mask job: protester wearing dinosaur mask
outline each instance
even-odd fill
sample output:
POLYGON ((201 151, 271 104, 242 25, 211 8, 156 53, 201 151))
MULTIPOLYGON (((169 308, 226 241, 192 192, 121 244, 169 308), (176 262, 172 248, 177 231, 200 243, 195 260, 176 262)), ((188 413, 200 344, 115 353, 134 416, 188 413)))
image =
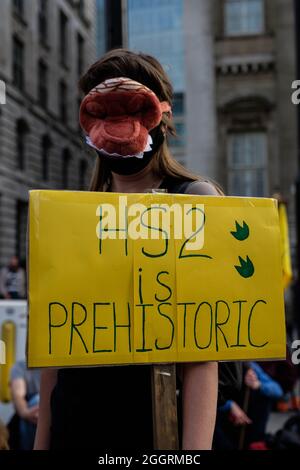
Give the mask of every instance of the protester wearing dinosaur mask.
MULTIPOLYGON (((220 191, 216 185, 190 172, 173 159, 168 148, 167 134, 175 135, 175 130, 172 120, 172 86, 160 63, 151 56, 118 48, 109 52, 89 68, 79 83, 84 95, 80 110, 80 122, 87 143, 95 152, 95 167, 90 186, 90 191, 111 191, 125 193, 144 192, 150 188, 163 188, 176 193, 219 195, 220 191)), ((95 448, 99 449, 128 448, 137 450, 153 449, 152 422, 151 366, 147 365, 130 366, 79 368, 46 370, 42 373, 40 413, 35 449, 78 449, 95 448)), ((178 404, 179 419, 182 423, 182 433, 181 448, 186 449, 210 449, 215 421, 217 394, 217 363, 187 363, 177 368, 181 392, 178 404)))

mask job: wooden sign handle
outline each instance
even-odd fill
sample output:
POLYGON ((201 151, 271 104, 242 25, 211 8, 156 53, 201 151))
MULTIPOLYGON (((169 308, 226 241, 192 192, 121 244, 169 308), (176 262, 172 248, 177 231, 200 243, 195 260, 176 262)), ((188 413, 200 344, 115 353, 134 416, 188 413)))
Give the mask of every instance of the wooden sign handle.
POLYGON ((152 366, 152 395, 153 425, 154 449, 159 450, 179 450, 177 408, 176 387, 176 364, 159 364, 152 366))

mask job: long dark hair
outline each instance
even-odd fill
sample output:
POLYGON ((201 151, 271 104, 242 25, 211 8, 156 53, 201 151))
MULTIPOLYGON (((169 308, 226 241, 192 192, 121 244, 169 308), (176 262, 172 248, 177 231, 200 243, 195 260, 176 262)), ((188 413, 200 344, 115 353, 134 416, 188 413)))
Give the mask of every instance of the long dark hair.
MULTIPOLYGON (((79 81, 79 86, 82 92, 86 94, 93 88, 100 83, 110 78, 123 77, 128 77, 145 85, 149 88, 156 94, 160 101, 168 101, 172 106, 173 93, 173 89, 170 81, 161 64, 153 57, 149 55, 141 53, 135 53, 126 49, 113 49, 107 53, 91 66, 79 81)), ((152 159, 153 171, 162 177, 168 177, 177 180, 196 181, 205 179, 188 170, 175 160, 170 153, 166 138, 163 143, 152 159)), ((103 191, 110 180, 111 174, 109 169, 106 164, 105 160, 97 156, 89 190, 94 191, 103 191)), ((170 113, 164 113, 160 125, 161 129, 169 135, 176 135, 175 127, 170 113)))

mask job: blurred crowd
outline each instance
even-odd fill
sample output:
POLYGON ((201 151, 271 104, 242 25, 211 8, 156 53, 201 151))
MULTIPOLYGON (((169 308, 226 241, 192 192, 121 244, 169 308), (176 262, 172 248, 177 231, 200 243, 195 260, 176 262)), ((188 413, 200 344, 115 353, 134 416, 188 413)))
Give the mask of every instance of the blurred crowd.
MULTIPOLYGON (((296 391, 296 387, 298 379, 298 370, 292 363, 288 352, 286 361, 246 362, 242 364, 243 377, 241 389, 225 402, 221 400, 218 406, 213 448, 217 450, 224 450, 245 449, 256 450, 300 448, 300 423, 299 400, 296 391), (267 428, 271 412, 279 412, 294 411, 288 414, 285 426, 274 435, 267 432, 267 428)), ((35 434, 39 411, 39 391, 40 371, 36 369, 27 369, 25 361, 17 361, 10 371, 10 382, 11 396, 15 411, 7 426, 0 422, 0 449, 14 449, 29 450, 33 448, 35 434)))
POLYGON ((297 391, 298 381, 298 368, 292 363, 289 351, 287 348, 287 357, 285 361, 243 362, 242 367, 242 387, 233 394, 231 398, 227 400, 218 407, 213 448, 223 450, 241 449, 260 450, 266 450, 274 448, 288 448, 293 447, 300 448, 300 428, 299 399, 297 391), (293 411, 298 418, 298 432, 295 428, 292 436, 288 436, 281 430, 274 436, 267 432, 270 418, 272 411, 282 412, 293 411), (283 443, 283 438, 291 440, 283 443))

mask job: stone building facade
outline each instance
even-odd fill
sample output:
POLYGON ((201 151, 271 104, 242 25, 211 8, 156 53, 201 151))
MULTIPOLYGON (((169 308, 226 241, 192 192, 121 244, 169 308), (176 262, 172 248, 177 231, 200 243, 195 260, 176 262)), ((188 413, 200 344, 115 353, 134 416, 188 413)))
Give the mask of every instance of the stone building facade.
POLYGON ((6 84, 6 104, 0 105, 0 265, 5 264, 11 255, 16 254, 24 261, 26 253, 26 232, 28 201, 28 190, 33 189, 82 189, 86 187, 91 164, 84 152, 78 124, 78 108, 80 98, 77 83, 82 72, 95 59, 95 0, 1 0, 0 5, 0 79, 6 84))
MULTIPOLYGON (((249 12, 248 25, 237 25, 235 32, 234 13, 222 2, 218 1, 218 14, 214 16, 216 85, 218 128, 218 146, 219 176, 229 190, 235 190, 235 175, 244 170, 243 184, 256 189, 256 195, 269 196, 279 191, 289 203, 292 199, 292 192, 296 171, 296 108, 291 101, 291 84, 296 78, 293 0, 253 0, 252 20, 249 12), (252 162, 247 162, 247 151, 249 156, 253 155, 252 162), (244 157, 237 155, 244 150, 244 157), (243 26, 248 34, 243 34, 243 26), (247 145, 254 148, 248 151, 247 145)), ((244 14, 241 9, 235 13, 244 14)))
POLYGON ((186 59, 187 81, 186 85, 187 103, 187 134, 188 142, 187 155, 189 166, 219 180, 229 194, 261 196, 270 196, 278 191, 291 204, 296 169, 296 108, 291 101, 291 84, 296 78, 293 0, 191 0, 185 3, 186 59))
MULTIPOLYGON (((181 114, 184 139, 180 160, 189 168, 219 181, 227 194, 245 196, 270 196, 279 191, 292 209, 293 187, 296 170, 296 109, 291 100, 292 90, 291 86, 296 77, 295 57, 294 0, 175 0, 127 0, 127 11, 129 47, 152 54, 159 59, 172 79, 176 94, 183 96, 183 110, 181 114)), ((176 117, 177 102, 173 113, 176 117)), ((293 209, 290 213, 292 219, 293 209)))
MULTIPOLYGON (((296 107, 292 102, 292 82, 297 79, 296 70, 294 9, 294 0, 188 0, 184 5, 185 23, 186 99, 187 152, 186 160, 189 167, 218 181, 228 195, 270 197, 279 193, 287 205, 292 263, 296 260, 295 182, 297 173, 297 122, 296 107)), ((292 289, 286 291, 286 310, 289 322, 293 315, 292 289)))
MULTIPOLYGON (((269 197, 279 193, 287 204, 292 257, 294 261, 296 243, 294 190, 297 170, 297 127, 296 106, 292 102, 292 82, 297 79, 296 70, 294 10, 294 0, 159 0, 127 0, 127 10, 129 46, 152 54, 160 60, 173 81, 175 93, 179 91, 181 99, 180 128, 179 155, 175 146, 171 149, 174 156, 186 166, 200 174, 219 181, 227 195, 269 197), (178 74, 180 78, 180 88, 176 90, 178 74)), ((175 99, 174 115, 177 120, 177 104, 175 99)))
POLYGON ((187 152, 186 160, 189 167, 220 182, 228 195, 269 197, 278 192, 287 203, 289 220, 292 256, 295 260, 295 214, 294 193, 297 164, 297 131, 296 106, 291 102, 292 82, 296 79, 294 7, 293 0, 190 0, 184 3, 184 25, 185 35, 187 152))

